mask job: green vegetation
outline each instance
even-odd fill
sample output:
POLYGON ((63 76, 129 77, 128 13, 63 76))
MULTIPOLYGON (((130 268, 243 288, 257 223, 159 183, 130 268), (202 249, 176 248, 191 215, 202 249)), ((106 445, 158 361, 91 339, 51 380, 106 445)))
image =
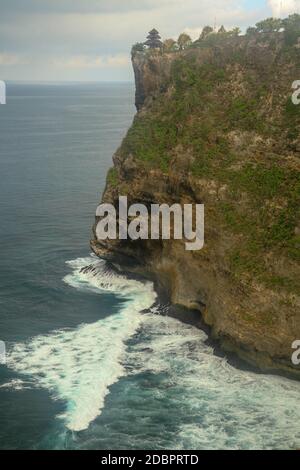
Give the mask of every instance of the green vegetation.
POLYGON ((171 38, 172 39, 166 39, 163 44, 163 51, 167 53, 170 52, 176 52, 178 49, 178 45, 176 41, 171 38))
POLYGON ((247 31, 247 35, 252 35, 256 33, 275 33, 280 31, 284 31, 285 39, 287 45, 292 45, 296 44, 300 35, 300 15, 295 13, 287 18, 283 19, 283 20, 275 18, 269 18, 260 22, 256 24, 256 27, 250 27, 247 31))
POLYGON ((132 51, 131 51, 133 55, 138 52, 143 52, 145 51, 145 47, 143 43, 136 43, 136 44, 132 46, 132 51))
POLYGON ((258 33, 257 28, 253 27, 249 27, 246 32, 246 35, 251 36, 252 36, 256 35, 257 31, 258 33))
POLYGON ((228 124, 231 126, 237 126, 243 130, 249 130, 264 131, 264 121, 263 117, 260 117, 258 113, 258 100, 254 98, 238 97, 233 99, 229 106, 228 113, 228 124))
POLYGON ((295 228, 300 215, 300 176, 298 171, 279 167, 275 165, 268 167, 261 164, 255 166, 248 165, 237 171, 229 171, 225 177, 232 192, 228 202, 219 205, 219 216, 223 218, 225 226, 232 232, 242 237, 242 244, 230 254, 230 267, 237 277, 247 275, 263 282, 268 286, 276 285, 280 288, 300 291, 300 280, 296 281, 272 274, 272 270, 266 265, 265 253, 273 252, 295 261, 300 261, 300 237, 295 235, 295 228), (242 208, 236 201, 240 200, 243 193, 248 195, 247 201, 243 203, 242 208), (282 202, 280 206, 278 197, 282 202))
POLYGON ((192 40, 190 36, 188 34, 184 33, 182 33, 179 37, 177 41, 177 45, 178 44, 180 50, 184 50, 185 49, 192 44, 192 40))
POLYGON ((112 187, 117 187, 119 180, 116 168, 114 167, 109 169, 107 176, 107 183, 112 187))
MULTIPOLYGON (((275 69, 268 69, 268 73, 262 73, 258 66, 249 65, 243 48, 232 54, 225 64, 209 60, 205 63, 198 63, 196 53, 181 54, 172 64, 171 76, 167 94, 158 95, 145 112, 137 116, 122 145, 122 152, 133 155, 145 168, 160 168, 166 175, 170 170, 170 164, 178 152, 188 155, 188 175, 194 178, 212 182, 217 186, 226 188, 226 198, 215 202, 212 212, 217 221, 223 221, 224 230, 232 236, 233 245, 228 251, 228 262, 233 278, 245 281, 254 279, 273 289, 300 293, 299 281, 290 276, 278 273, 270 260, 282 259, 291 263, 300 261, 300 238, 296 231, 300 218, 300 176, 297 167, 288 164, 288 156, 294 152, 299 141, 300 117, 300 106, 295 106, 291 100, 292 91, 290 87, 295 77, 298 51, 294 48, 295 30, 299 15, 294 15, 285 22, 285 33, 293 31, 291 44, 284 47, 280 59, 284 80, 278 76, 275 84, 269 77, 278 74, 275 69), (232 134, 236 135, 240 151, 232 146, 232 134), (263 144, 269 140, 274 143, 273 147, 263 144)), ((227 32, 224 27, 216 34, 207 27, 200 39, 191 45, 186 41, 182 41, 182 48, 207 47, 215 41, 223 42, 222 38, 240 33, 236 31, 227 32)), ((280 30, 278 21, 269 19, 248 30, 247 35, 257 35, 280 30)), ((170 39, 164 45, 164 51, 176 50, 178 43, 170 39)))
MULTIPOLYGON (((153 51, 146 48, 144 43, 137 43, 132 48, 132 54, 139 52, 143 52, 146 54, 152 54, 156 47, 161 49, 161 53, 166 52, 177 52, 189 48, 207 47, 217 45, 221 45, 225 39, 240 36, 242 32, 238 26, 227 32, 223 25, 218 31, 208 25, 204 27, 198 39, 194 43, 188 34, 182 33, 176 42, 172 39, 166 39, 162 45, 157 31, 153 30, 150 34, 150 43, 148 35, 148 45, 150 45, 153 32, 155 33, 153 51)), ((299 39, 300 35, 300 15, 296 13, 282 20, 277 18, 268 18, 259 22, 255 26, 247 28, 246 36, 254 36, 261 37, 263 41, 267 34, 284 32, 285 41, 288 46, 295 45, 299 39)))
POLYGON ((231 186, 237 189, 248 192, 255 199, 262 199, 260 198, 270 199, 274 197, 279 193, 284 194, 285 192, 285 185, 291 182, 283 169, 275 165, 273 166, 267 167, 261 164, 254 165, 246 164, 241 171, 233 171, 231 174, 231 186))
POLYGON ((170 152, 176 140, 176 127, 169 124, 162 119, 155 119, 155 117, 149 116, 136 118, 124 141, 122 150, 128 153, 132 153, 140 160, 147 165, 160 167, 163 170, 167 170, 170 159, 170 152))
POLYGON ((292 101, 290 97, 286 102, 285 108, 285 112, 283 116, 283 125, 287 130, 287 138, 291 145, 298 140, 300 131, 300 106, 295 106, 292 101))
POLYGON ((295 14, 291 15, 282 21, 282 25, 285 31, 285 36, 286 42, 288 45, 292 45, 296 43, 300 35, 300 15, 299 14, 295 14))
POLYGON ((216 83, 221 83, 227 80, 223 68, 208 65, 197 68, 193 60, 180 59, 173 64, 172 75, 172 80, 175 89, 174 94, 165 107, 164 97, 157 99, 153 104, 152 112, 144 116, 138 116, 135 120, 124 141, 123 151, 127 153, 133 153, 135 157, 146 165, 156 166, 167 172, 174 149, 178 143, 192 147, 195 153, 209 158, 215 155, 221 155, 224 150, 224 139, 215 139, 214 124, 204 118, 200 127, 198 122, 188 122, 191 115, 197 115, 202 106, 201 114, 205 118, 205 101, 207 104, 207 93, 212 92, 216 83))
POLYGON ((282 20, 275 18, 268 18, 268 19, 261 21, 256 24, 256 28, 257 32, 262 33, 264 33, 279 32, 283 26, 282 21, 282 20))
POLYGON ((210 26, 205 26, 202 31, 199 39, 201 42, 201 40, 205 40, 210 34, 214 33, 214 29, 210 26))

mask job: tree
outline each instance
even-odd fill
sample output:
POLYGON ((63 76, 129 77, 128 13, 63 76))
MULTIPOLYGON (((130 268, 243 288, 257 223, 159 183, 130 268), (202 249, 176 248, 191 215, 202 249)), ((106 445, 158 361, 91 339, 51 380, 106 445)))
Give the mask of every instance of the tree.
POLYGON ((137 52, 144 52, 145 50, 144 44, 142 43, 135 43, 137 44, 133 45, 132 50, 132 54, 135 54, 137 52))
POLYGON ((161 38, 158 31, 155 29, 154 29, 148 33, 147 41, 144 43, 147 47, 148 45, 150 49, 162 48, 163 45, 161 41, 161 38))
POLYGON ((249 27, 246 32, 247 35, 252 36, 256 34, 258 32, 257 28, 253 27, 249 27))
POLYGON ((281 19, 271 18, 267 19, 257 23, 256 26, 258 32, 262 33, 266 33, 279 32, 283 25, 281 19))
POLYGON ((192 44, 192 40, 190 36, 188 34, 184 33, 182 33, 179 37, 177 42, 179 46, 180 50, 184 50, 187 47, 192 44))
POLYGON ((178 48, 176 41, 172 39, 166 39, 163 44, 163 48, 165 52, 173 52, 177 50, 178 48))
POLYGON ((282 21, 282 26, 284 27, 285 33, 285 39, 287 43, 291 45, 297 43, 298 39, 300 36, 300 15, 295 13, 296 14, 291 15, 283 20, 282 21))
POLYGON ((287 29, 297 29, 299 34, 300 34, 300 14, 294 13, 296 14, 289 15, 289 17, 282 20, 282 25, 287 29))
POLYGON ((206 39, 210 34, 214 32, 213 28, 210 26, 205 26, 203 29, 199 39, 202 40, 206 39))
POLYGON ((226 30, 224 26, 222 25, 220 29, 218 30, 218 34, 226 34, 226 30))
POLYGON ((231 36, 239 36, 241 33, 241 29, 238 27, 236 27, 234 28, 227 33, 231 36))

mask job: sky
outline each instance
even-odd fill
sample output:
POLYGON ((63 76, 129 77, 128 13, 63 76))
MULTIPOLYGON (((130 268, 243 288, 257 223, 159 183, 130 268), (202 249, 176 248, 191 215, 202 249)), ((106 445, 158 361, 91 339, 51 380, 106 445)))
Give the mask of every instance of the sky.
POLYGON ((195 40, 205 25, 232 27, 239 26, 242 30, 262 19, 272 16, 286 16, 291 13, 300 12, 300 0, 75 0, 0 0, 0 80, 41 81, 133 81, 133 75, 130 60, 130 52, 132 44, 144 41, 148 31, 154 27, 159 30, 163 39, 172 37, 176 39, 181 32, 188 32, 195 40))

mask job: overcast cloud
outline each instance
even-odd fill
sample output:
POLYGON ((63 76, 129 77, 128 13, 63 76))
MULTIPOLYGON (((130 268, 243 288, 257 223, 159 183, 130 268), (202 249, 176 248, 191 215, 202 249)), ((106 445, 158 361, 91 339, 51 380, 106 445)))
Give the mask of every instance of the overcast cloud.
POLYGON ((223 24, 228 28, 239 25, 242 29, 268 16, 300 11, 300 0, 108 0, 0 0, 0 79, 9 80, 97 80, 132 80, 132 73, 130 61, 130 50, 133 43, 144 40, 147 32, 154 27, 158 28, 163 38, 172 37, 176 38, 181 32, 186 31, 196 37, 206 24, 223 24))

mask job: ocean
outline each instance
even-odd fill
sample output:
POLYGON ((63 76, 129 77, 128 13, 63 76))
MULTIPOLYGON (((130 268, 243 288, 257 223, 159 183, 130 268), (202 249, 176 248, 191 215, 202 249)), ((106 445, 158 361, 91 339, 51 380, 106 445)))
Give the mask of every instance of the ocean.
POLYGON ((6 343, 7 363, 0 366, 0 449, 141 449, 145 450, 258 449, 300 448, 300 383, 271 375, 259 374, 231 364, 226 358, 216 354, 205 332, 190 323, 185 323, 168 315, 168 306, 161 304, 151 283, 117 274, 90 252, 89 241, 96 208, 104 189, 106 172, 112 165, 112 158, 134 117, 134 85, 130 83, 92 84, 24 84, 9 83, 7 105, 0 107, 0 251, 0 339, 6 343), (81 271, 85 266, 94 266, 94 270, 81 271))

